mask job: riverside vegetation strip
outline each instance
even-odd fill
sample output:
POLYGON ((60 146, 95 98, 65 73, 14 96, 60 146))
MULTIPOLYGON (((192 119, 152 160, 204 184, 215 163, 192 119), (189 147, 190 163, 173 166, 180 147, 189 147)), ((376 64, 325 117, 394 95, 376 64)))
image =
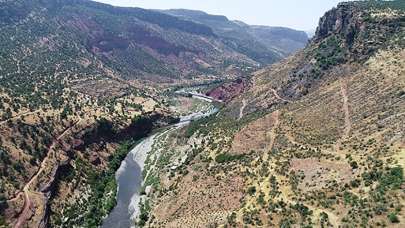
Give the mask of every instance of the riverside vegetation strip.
MULTIPOLYGON (((76 224, 81 224, 87 227, 96 227, 100 225, 103 219, 114 207, 116 203, 116 190, 117 186, 115 178, 115 173, 118 169, 122 161, 127 155, 130 150, 152 131, 152 127, 148 126, 145 128, 141 125, 149 125, 152 123, 144 119, 145 117, 134 118, 132 125, 136 126, 140 129, 144 129, 144 132, 138 132, 136 136, 130 139, 118 142, 119 146, 112 155, 108 157, 109 162, 107 168, 103 170, 96 170, 86 161, 79 157, 74 160, 75 169, 67 168, 63 174, 62 181, 70 182, 81 177, 86 177, 86 185, 90 187, 87 192, 88 196, 83 198, 79 203, 66 207, 62 215, 55 214, 53 217, 55 224, 59 226, 72 226, 76 224)), ((106 134, 116 134, 109 124, 107 122, 99 129, 106 134)))

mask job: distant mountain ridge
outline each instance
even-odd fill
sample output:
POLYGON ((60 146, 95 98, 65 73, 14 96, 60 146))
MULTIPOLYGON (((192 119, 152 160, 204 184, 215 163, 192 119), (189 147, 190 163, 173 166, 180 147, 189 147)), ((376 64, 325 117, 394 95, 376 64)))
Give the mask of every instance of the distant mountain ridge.
MULTIPOLYGON (((307 43, 309 38, 305 32, 283 27, 262 26, 254 25, 249 25, 240 21, 230 21, 227 17, 219 15, 212 15, 201 11, 182 9, 172 9, 168 10, 159 11, 172 15, 181 17, 211 27, 218 36, 231 43, 233 42, 245 47, 245 49, 240 52, 247 54, 249 57, 249 49, 255 50, 260 49, 264 51, 277 53, 275 54, 282 58, 285 57, 304 47, 307 43)), ((262 55, 261 59, 264 63, 272 59, 262 55)))
MULTIPOLYGON (((259 63, 272 63, 280 59, 274 53, 257 50, 249 50, 249 56, 239 50, 238 46, 231 45, 222 41, 209 26, 155 11, 138 8, 130 8, 116 7, 87 0, 35 0, 31 1, 17 0, 4 2, 0 10, 0 24, 1 28, 25 27, 34 31, 25 42, 29 46, 41 39, 46 38, 59 45, 68 42, 101 61, 106 66, 111 67, 114 73, 125 79, 168 80, 189 78, 204 75, 222 76, 225 69, 233 69, 232 74, 237 76, 243 73, 246 69, 256 67, 259 63), (264 62, 255 56, 271 56, 264 62), (29 27, 34 24, 41 28, 40 33, 36 33, 35 27, 29 27)), ((15 39, 4 49, 4 53, 11 53, 13 48, 18 46, 15 39)), ((2 29, 2 35, 7 36, 8 30, 2 29)), ((17 41, 21 34, 16 34, 17 41)), ((8 42, 6 38, 3 42, 8 42)))

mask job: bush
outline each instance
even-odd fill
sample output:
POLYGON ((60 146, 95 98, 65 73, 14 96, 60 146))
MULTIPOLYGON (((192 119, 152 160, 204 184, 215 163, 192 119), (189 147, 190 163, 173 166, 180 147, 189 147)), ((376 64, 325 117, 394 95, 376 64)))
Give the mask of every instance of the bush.
POLYGON ((0 215, 0 227, 8 227, 4 217, 0 215))
POLYGON ((301 215, 304 219, 305 218, 308 216, 313 214, 313 213, 309 208, 304 205, 300 203, 297 203, 297 204, 293 206, 293 209, 297 210, 301 215))
POLYGON ((351 168, 353 169, 357 169, 358 167, 358 163, 356 161, 352 161, 350 164, 351 168))
POLYGON ((325 227, 325 225, 329 223, 329 217, 327 213, 323 212, 321 212, 320 215, 321 227, 325 227))
POLYGON ((390 213, 388 216, 388 220, 389 219, 391 223, 399 223, 399 220, 396 214, 397 213, 392 213, 394 212, 390 213))
POLYGON ((145 201, 147 202, 141 202, 140 205, 140 210, 139 221, 137 223, 138 226, 141 227, 145 226, 147 221, 149 220, 149 215, 151 208, 149 204, 149 201, 145 201))
POLYGON ((233 155, 225 153, 223 153, 216 156, 215 161, 218 163, 225 163, 241 159, 245 156, 243 155, 233 155))
POLYGON ((378 189, 382 192, 384 192, 387 190, 394 190, 399 189, 403 182, 403 169, 400 167, 393 167, 395 168, 391 168, 387 173, 384 173, 381 177, 379 181, 379 185, 378 189))
POLYGON ((251 194, 251 196, 255 194, 256 192, 256 187, 254 186, 250 186, 252 187, 249 187, 247 191, 250 196, 251 194))

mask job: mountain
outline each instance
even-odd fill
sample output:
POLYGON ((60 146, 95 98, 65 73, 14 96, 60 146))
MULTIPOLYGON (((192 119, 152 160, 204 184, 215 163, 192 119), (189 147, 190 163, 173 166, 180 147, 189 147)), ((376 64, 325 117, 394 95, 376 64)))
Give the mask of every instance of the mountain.
POLYGON ((31 227, 46 227, 75 226, 94 227, 99 225, 116 203, 116 189, 115 172, 124 158, 137 141, 159 128, 178 122, 179 111, 173 111, 173 91, 178 87, 197 84, 214 84, 247 76, 262 65, 280 60, 283 56, 262 46, 255 46, 256 40, 250 40, 248 46, 229 33, 225 38, 210 26, 152 10, 116 7, 87 0, 8 0, 0 2, 0 209, 0 226, 31 227))
POLYGON ((176 16, 202 24, 212 28, 215 33, 226 43, 234 47, 242 53, 264 64, 272 63, 276 59, 285 57, 302 48, 308 43, 308 37, 305 32, 295 30, 281 27, 257 26, 252 26, 242 22, 229 20, 225 16, 211 15, 201 11, 188 10, 182 9, 172 9, 160 11, 168 14, 176 16))
POLYGON ((152 227, 199 227, 203 226, 248 227, 361 227, 387 226, 402 227, 405 223, 404 201, 405 135, 405 70, 405 5, 403 1, 357 1, 341 4, 329 11, 321 18, 315 35, 305 49, 280 62, 253 73, 249 80, 228 83, 208 94, 229 99, 219 114, 193 123, 184 131, 183 140, 178 134, 171 136, 178 144, 162 142, 164 151, 170 151, 171 161, 182 161, 173 168, 169 165, 154 172, 153 191, 147 199, 142 223, 152 227))
POLYGON ((57 49, 66 45, 70 47, 75 46, 84 55, 90 55, 112 70, 121 77, 129 80, 140 79, 152 81, 158 79, 170 81, 207 75, 218 76, 236 64, 235 74, 242 73, 248 68, 257 66, 257 62, 217 39, 217 35, 209 27, 157 12, 138 8, 120 8, 84 0, 65 0, 55 1, 37 0, 30 2, 20 0, 3 2, 1 22, 3 36, 9 36, 4 41, 4 53, 10 53, 16 50, 6 49, 18 47, 19 42, 23 42, 36 54, 36 49, 57 49), (32 30, 32 26, 38 26, 36 30, 27 38, 22 37, 26 31, 32 30), (15 40, 9 40, 14 32, 15 40), (11 30, 19 27, 17 31, 11 30))
MULTIPOLYGON (((0 5, 0 227, 98 227, 117 204, 117 189, 116 172, 130 150, 144 138, 163 128, 165 134, 148 154, 143 170, 135 167, 144 181, 140 193, 142 197, 137 225, 153 227, 260 226, 344 226, 405 226, 404 204, 405 89, 405 6, 403 1, 358 1, 340 4, 321 18, 315 35, 308 44, 304 44, 305 34, 287 29, 253 26, 200 12, 180 10, 185 15, 134 8, 120 8, 85 0, 4 0, 0 5), (194 104, 186 97, 175 97, 177 88, 194 86, 223 102, 211 102, 221 110, 212 115, 175 128, 167 128, 180 121, 179 116, 201 110, 207 103, 194 104), (300 42, 305 48, 283 60, 300 42)), ((198 94, 203 100, 208 97, 198 94)))
MULTIPOLYGON (((85 0, 9 0, 0 2, 0 204, 0 226, 7 224, 19 227, 26 225, 30 227, 59 226, 63 223, 72 226, 98 226, 115 204, 116 184, 114 174, 123 159, 135 142, 157 128, 171 124, 177 120, 178 113, 171 110, 167 94, 179 85, 212 83, 237 78, 256 70, 261 62, 253 56, 274 55, 260 50, 260 55, 250 51, 251 57, 239 51, 239 47, 225 42, 208 26, 154 11, 137 8, 120 8, 85 0)), ((281 58, 277 56, 265 63, 273 62, 281 58)))

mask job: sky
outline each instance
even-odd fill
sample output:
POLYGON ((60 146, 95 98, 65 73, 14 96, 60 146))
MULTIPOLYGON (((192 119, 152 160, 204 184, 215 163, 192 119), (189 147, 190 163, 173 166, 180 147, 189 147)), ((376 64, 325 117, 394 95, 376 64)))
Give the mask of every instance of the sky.
POLYGON ((307 31, 315 30, 318 23, 319 18, 328 10, 337 5, 341 0, 95 0, 97 1, 117 6, 138 7, 149 9, 176 9, 180 8, 187 9, 201 10, 211 14, 224 15, 233 20, 239 20, 252 25, 258 25, 281 26, 307 31))

